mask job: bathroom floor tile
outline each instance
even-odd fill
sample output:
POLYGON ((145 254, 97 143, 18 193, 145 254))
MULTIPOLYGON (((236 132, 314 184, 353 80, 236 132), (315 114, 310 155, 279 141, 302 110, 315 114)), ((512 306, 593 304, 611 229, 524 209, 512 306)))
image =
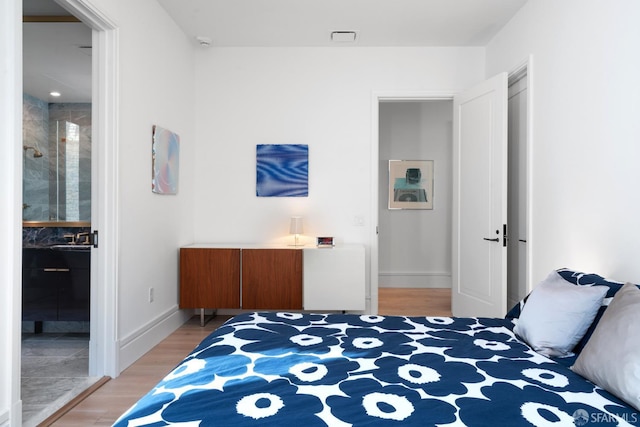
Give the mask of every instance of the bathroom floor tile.
POLYGON ((35 426, 59 409, 99 379, 88 376, 89 340, 89 334, 56 332, 57 333, 23 334, 21 366, 22 381, 23 427, 35 426))

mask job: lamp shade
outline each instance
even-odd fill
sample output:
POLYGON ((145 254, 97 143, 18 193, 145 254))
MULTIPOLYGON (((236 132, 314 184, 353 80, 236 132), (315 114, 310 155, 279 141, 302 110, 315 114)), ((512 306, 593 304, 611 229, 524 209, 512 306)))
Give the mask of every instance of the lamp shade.
POLYGON ((291 217, 290 228, 290 234, 302 234, 303 232, 303 218, 298 216, 293 216, 295 217, 291 217))

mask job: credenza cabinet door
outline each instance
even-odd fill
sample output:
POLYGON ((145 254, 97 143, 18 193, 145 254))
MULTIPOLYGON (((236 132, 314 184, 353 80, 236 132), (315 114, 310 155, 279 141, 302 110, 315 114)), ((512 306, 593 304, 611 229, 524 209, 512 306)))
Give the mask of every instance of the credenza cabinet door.
POLYGON ((242 309, 302 309, 302 278, 303 274, 302 259, 302 250, 296 249, 242 249, 242 309))
POLYGON ((353 245, 333 248, 311 249, 303 249, 304 276, 303 281, 303 302, 304 310, 322 311, 341 310, 356 310, 361 311, 366 309, 365 260, 365 254, 364 247, 353 245))
POLYGON ((194 248, 180 248, 180 308, 240 308, 240 249, 194 248))

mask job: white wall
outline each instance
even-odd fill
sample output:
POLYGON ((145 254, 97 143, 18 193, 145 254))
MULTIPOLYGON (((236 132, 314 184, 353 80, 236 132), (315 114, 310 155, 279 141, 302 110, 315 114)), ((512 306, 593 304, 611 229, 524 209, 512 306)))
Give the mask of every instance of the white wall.
POLYGON ((119 32, 118 113, 119 124, 117 158, 118 169, 117 338, 120 347, 119 368, 124 369, 182 323, 187 314, 178 311, 178 247, 193 240, 193 207, 195 195, 193 166, 195 152, 194 127, 194 46, 155 0, 144 0, 133 2, 122 0, 93 0, 94 5, 116 23, 119 32), (158 195, 151 192, 152 153, 152 125, 159 125, 180 135, 180 180, 178 195, 158 195), (154 302, 148 302, 149 287, 154 287, 154 302))
POLYGON ((453 93, 484 79, 484 48, 333 48, 211 48, 198 53, 196 66, 197 98, 196 102, 198 154, 196 160, 197 197, 195 210, 196 240, 200 242, 280 242, 288 240, 288 221, 291 214, 305 217, 305 235, 310 243, 313 236, 332 235, 338 243, 362 243, 369 251, 376 212, 372 212, 372 182, 377 182, 377 171, 372 170, 372 159, 378 148, 374 147, 373 110, 374 94, 380 92, 408 92, 449 91, 453 93), (255 196, 255 153, 257 144, 309 144, 309 198, 259 198, 255 196), (364 218, 364 226, 353 225, 355 216, 364 218))
POLYGON ((0 145, 2 152, 0 159, 0 180, 2 187, 0 194, 0 342, 3 348, 0 352, 0 426, 21 425, 20 377, 21 285, 21 203, 17 201, 22 199, 22 96, 21 92, 22 84, 21 49, 22 43, 21 4, 19 0, 0 2, 0 145))
POLYGON ((598 273, 618 280, 640 282, 640 264, 636 261, 640 250, 640 231, 637 212, 640 208, 637 185, 640 180, 638 161, 640 157, 640 121, 637 116, 640 109, 640 50, 637 45, 640 40, 640 3, 636 0, 618 0, 611 2, 592 0, 536 0, 527 3, 487 47, 487 76, 511 69, 533 54, 532 85, 529 93, 533 98, 533 118, 531 163, 532 171, 530 252, 531 256, 531 281, 534 286, 554 268, 567 267, 598 273))
POLYGON ((379 259, 379 287, 399 287, 436 288, 451 287, 452 187, 452 136, 453 104, 451 100, 384 102, 379 105, 379 172, 379 259), (430 210, 388 210, 388 160, 434 160, 434 208, 430 210))

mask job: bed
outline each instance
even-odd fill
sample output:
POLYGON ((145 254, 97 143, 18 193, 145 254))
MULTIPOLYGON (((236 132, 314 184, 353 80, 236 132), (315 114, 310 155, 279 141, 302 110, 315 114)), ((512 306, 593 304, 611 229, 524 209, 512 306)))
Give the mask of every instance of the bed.
MULTIPOLYGON (((640 424, 639 411, 620 398, 587 380, 570 368, 581 355, 573 353, 559 357, 548 357, 535 350, 514 332, 520 316, 526 313, 529 302, 525 299, 504 318, 405 317, 330 313, 326 314, 272 312, 245 313, 232 318, 202 341, 177 367, 119 418, 114 426, 337 426, 569 426, 574 425, 625 426, 640 424)), ((602 297, 593 321, 582 339, 589 341, 614 295, 623 285, 592 275, 586 280, 591 287, 594 279, 607 283, 607 295, 602 297)), ((575 286, 586 276, 565 269, 563 279, 575 286)), ((589 344, 581 341, 579 350, 589 344)))

